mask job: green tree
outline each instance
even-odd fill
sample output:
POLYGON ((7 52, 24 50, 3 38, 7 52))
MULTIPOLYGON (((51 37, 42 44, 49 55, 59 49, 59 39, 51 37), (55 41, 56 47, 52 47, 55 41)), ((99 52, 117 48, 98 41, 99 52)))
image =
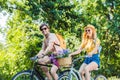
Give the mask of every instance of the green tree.
MULTIPOLYGON (((0 72, 1 70, 0 76, 1 80, 10 79, 14 74, 23 69, 31 68, 30 67, 31 63, 29 60, 30 57, 33 56, 38 53, 38 52, 41 48, 43 37, 39 31, 37 27, 41 24, 39 23, 45 22, 49 24, 52 32, 59 33, 63 35, 67 43, 68 48, 72 51, 71 52, 78 48, 80 44, 82 32, 84 28, 87 24, 91 24, 95 26, 97 29, 98 37, 100 38, 102 47, 103 47, 101 55, 101 66, 100 73, 104 74, 107 76, 119 76, 120 70, 120 59, 119 61, 120 55, 120 22, 119 24, 120 18, 120 12, 119 10, 120 0, 69 0, 38 0, 1 0, 0 3, 0 11, 5 10, 11 15, 7 24, 7 28, 6 35, 7 33, 6 39, 6 43, 5 48, 0 51, 0 62, 2 62, 0 66, 0 72)), ((79 67, 79 65, 76 66, 79 67)))

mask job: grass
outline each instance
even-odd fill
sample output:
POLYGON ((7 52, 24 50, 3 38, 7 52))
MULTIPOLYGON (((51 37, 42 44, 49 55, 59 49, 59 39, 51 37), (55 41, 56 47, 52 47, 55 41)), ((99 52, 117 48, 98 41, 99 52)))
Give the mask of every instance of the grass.
POLYGON ((120 78, 118 78, 115 76, 108 78, 108 80, 120 80, 120 78))

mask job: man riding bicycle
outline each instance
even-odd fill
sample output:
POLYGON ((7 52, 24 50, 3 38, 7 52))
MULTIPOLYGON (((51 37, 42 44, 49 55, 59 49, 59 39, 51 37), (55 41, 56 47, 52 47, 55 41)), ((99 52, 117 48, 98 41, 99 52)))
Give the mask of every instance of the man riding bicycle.
POLYGON ((44 71, 46 76, 47 76, 48 80, 52 80, 52 76, 54 79, 54 80, 58 80, 58 76, 57 73, 56 73, 59 67, 59 65, 57 61, 54 57, 54 56, 58 55, 58 53, 63 51, 63 49, 59 46, 54 44, 60 44, 60 43, 57 37, 54 33, 51 33, 48 25, 46 24, 42 24, 39 28, 43 35, 44 35, 44 39, 43 43, 42 48, 39 52, 35 57, 33 57, 33 59, 36 58, 38 58, 38 63, 43 64, 51 63, 52 61, 52 67, 50 71, 51 72, 51 76, 48 69, 49 68, 45 66, 41 66, 42 70, 44 71))

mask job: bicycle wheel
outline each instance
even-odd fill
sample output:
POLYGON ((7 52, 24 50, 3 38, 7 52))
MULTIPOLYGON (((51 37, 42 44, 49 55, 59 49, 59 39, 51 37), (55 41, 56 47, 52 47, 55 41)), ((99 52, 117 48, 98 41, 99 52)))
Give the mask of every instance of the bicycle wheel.
POLYGON ((65 71, 60 75, 58 80, 79 80, 79 79, 76 73, 74 72, 70 73, 70 70, 67 70, 65 71))
MULTIPOLYGON (((23 71, 18 73, 11 79, 14 80, 30 80, 31 78, 31 71, 23 71)), ((39 80, 39 78, 35 75, 34 74, 32 80, 39 80)))
POLYGON ((102 75, 99 75, 95 77, 95 80, 107 80, 107 78, 106 77, 102 75))

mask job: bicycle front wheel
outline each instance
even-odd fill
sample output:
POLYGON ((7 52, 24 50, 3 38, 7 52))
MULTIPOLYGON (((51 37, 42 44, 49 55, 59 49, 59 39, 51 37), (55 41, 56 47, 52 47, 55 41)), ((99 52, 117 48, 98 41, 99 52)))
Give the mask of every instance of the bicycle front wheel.
POLYGON ((58 80, 79 80, 79 79, 76 73, 72 72, 71 74, 69 70, 65 71, 64 71, 62 75, 60 75, 58 80))
POLYGON ((33 76, 31 75, 31 71, 23 71, 18 73, 12 78, 12 80, 39 80, 39 78, 36 75, 33 75, 33 76), (32 77, 31 76, 32 76, 32 77))
POLYGON ((95 80, 107 80, 107 78, 106 77, 102 75, 99 75, 95 77, 95 80))

